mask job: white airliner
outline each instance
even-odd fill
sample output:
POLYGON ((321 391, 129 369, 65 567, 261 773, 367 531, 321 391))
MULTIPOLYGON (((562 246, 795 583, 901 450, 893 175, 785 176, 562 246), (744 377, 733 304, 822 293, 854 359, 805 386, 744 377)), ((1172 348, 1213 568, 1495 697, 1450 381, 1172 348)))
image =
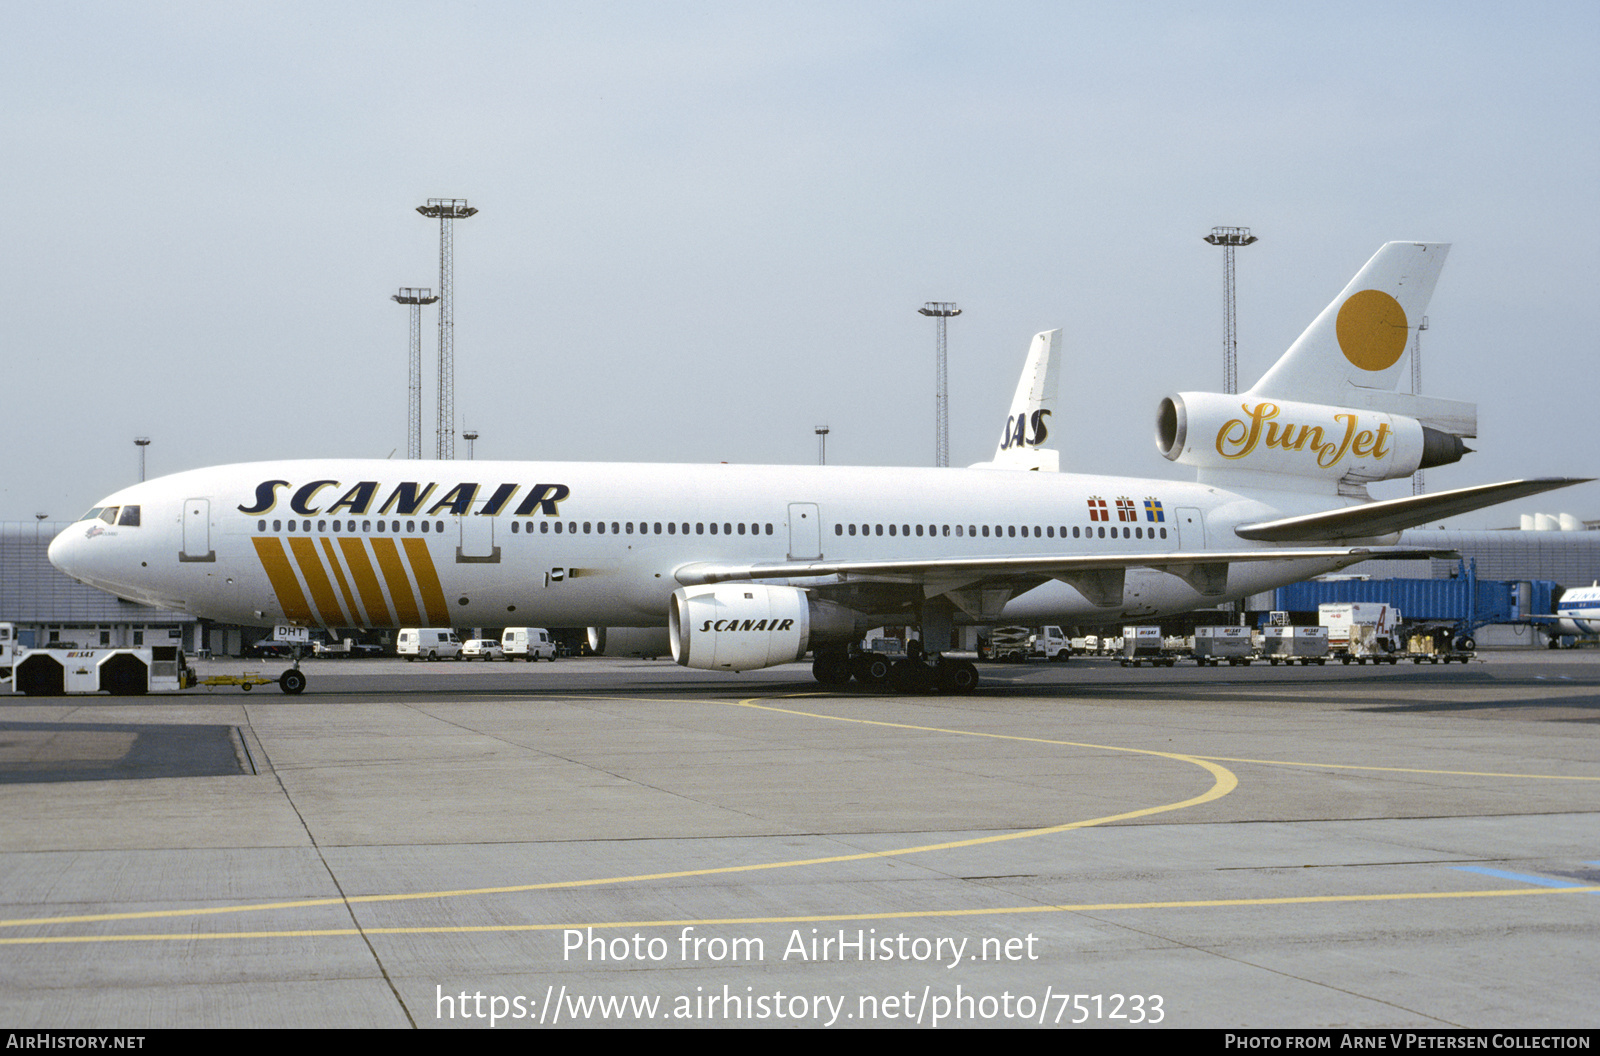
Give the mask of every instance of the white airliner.
MULTIPOLYGON (((857 670, 850 649, 865 629, 886 624, 919 626, 926 652, 896 666, 894 685, 967 693, 978 683, 974 664, 943 656, 956 624, 1104 623, 1208 607, 1377 557, 1427 554, 1393 546, 1406 527, 1575 483, 1571 478, 1522 480, 1382 501, 1370 500, 1365 485, 1460 459, 1476 429, 1476 405, 1393 392, 1414 320, 1421 319, 1449 246, 1398 242, 1385 245, 1248 394, 1180 393, 1161 401, 1156 442, 1166 458, 1197 468, 1196 483, 1049 472, 906 468, 345 460, 263 462, 183 472, 116 491, 52 541, 50 558, 64 573, 127 599, 240 624, 370 628, 526 625, 664 629, 677 663, 698 669, 743 671, 793 662, 811 651, 818 681, 840 685, 857 670)), ((1006 434, 1031 450, 1049 418, 1027 412, 1006 434)), ((1029 455, 1012 469, 1055 468, 1029 455)))
POLYGON ((1561 618, 1551 623, 1549 631, 1552 637, 1552 647, 1561 638, 1593 637, 1600 634, 1600 582, 1588 588, 1578 588, 1566 591, 1559 597, 1554 614, 1561 618))

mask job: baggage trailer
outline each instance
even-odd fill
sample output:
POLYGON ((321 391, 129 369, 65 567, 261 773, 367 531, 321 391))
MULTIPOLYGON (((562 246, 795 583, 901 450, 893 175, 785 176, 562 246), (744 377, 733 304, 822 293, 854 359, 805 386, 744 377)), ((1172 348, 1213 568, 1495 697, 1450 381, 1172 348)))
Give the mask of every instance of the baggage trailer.
POLYGON ((1144 661, 1156 666, 1174 667, 1177 657, 1166 652, 1160 626, 1125 626, 1123 630, 1123 645, 1121 665, 1139 667, 1144 661))
POLYGON ((1298 663, 1304 665, 1312 664, 1325 665, 1329 651, 1328 628, 1321 626, 1272 626, 1263 629, 1264 653, 1271 665, 1298 663))
POLYGON ((1231 666, 1248 666, 1254 658, 1255 650, 1250 628, 1235 626, 1196 627, 1194 637, 1194 657, 1198 666, 1216 666, 1224 660, 1231 666))

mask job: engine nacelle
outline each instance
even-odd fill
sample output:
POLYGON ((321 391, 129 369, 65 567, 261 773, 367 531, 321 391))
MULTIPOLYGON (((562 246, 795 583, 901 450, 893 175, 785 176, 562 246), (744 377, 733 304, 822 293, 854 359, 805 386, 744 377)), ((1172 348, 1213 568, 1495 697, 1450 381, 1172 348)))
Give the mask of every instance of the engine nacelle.
POLYGON ((1239 469, 1358 483, 1406 477, 1420 469, 1456 462, 1469 450, 1459 437, 1424 426, 1413 418, 1367 410, 1213 393, 1183 393, 1163 398, 1158 412, 1156 438, 1158 450, 1169 460, 1208 469, 1239 469))
POLYGON ((818 641, 847 641, 867 625, 865 615, 831 602, 817 600, 801 588, 760 584, 727 583, 686 587, 673 592, 669 606, 669 634, 674 658, 680 665, 697 669, 743 671, 798 661, 818 641))
POLYGON ((672 596, 669 608, 669 634, 674 660, 682 666, 708 670, 752 670, 798 661, 810 647, 810 602, 807 592, 799 588, 756 584, 722 584, 679 588, 672 596))

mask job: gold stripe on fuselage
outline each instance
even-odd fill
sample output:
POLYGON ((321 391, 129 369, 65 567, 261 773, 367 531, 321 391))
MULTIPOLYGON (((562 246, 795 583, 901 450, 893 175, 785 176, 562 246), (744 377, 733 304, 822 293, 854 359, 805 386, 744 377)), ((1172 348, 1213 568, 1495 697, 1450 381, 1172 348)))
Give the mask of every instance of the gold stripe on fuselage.
POLYGON ((288 539, 289 549, 309 590, 323 626, 343 626, 346 622, 345 615, 341 609, 313 540, 308 537, 297 536, 288 539))
POLYGON ((430 626, 437 627, 450 626, 448 609, 438 575, 425 539, 418 537, 403 537, 402 543, 423 600, 430 626))
POLYGON ((388 537, 375 537, 370 540, 378 566, 384 577, 395 612, 402 626, 420 626, 420 615, 413 590, 402 559, 393 539, 388 537))
POLYGON ((310 626, 315 623, 311 610, 302 591, 281 541, 274 537, 253 537, 252 542, 286 619, 293 623, 310 626))
POLYGON ((392 619, 382 590, 362 539, 355 537, 339 537, 339 544, 366 611, 368 626, 393 626, 392 619))

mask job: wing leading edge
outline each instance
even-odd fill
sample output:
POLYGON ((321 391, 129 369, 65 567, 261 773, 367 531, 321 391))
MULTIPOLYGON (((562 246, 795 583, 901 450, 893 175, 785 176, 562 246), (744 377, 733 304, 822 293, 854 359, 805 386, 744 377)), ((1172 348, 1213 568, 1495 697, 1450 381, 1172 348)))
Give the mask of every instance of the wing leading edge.
POLYGON ((1108 608, 1122 603, 1128 569, 1150 569, 1174 575, 1204 597, 1220 598, 1228 592, 1228 569, 1233 562, 1333 562, 1339 567, 1367 560, 1402 560, 1454 555, 1448 550, 1391 547, 1318 548, 1081 555, 1053 555, 877 561, 823 561, 741 565, 690 564, 677 569, 674 577, 684 586, 758 580, 828 580, 813 585, 824 591, 836 583, 853 582, 901 584, 918 588, 924 598, 943 596, 976 619, 993 618, 1010 597, 1054 578, 1079 591, 1094 606, 1108 608))
POLYGON ((1382 536, 1443 518, 1571 485, 1588 482, 1589 478, 1531 478, 1372 502, 1319 513, 1245 525, 1236 528, 1234 533, 1245 540, 1286 543, 1382 536))

